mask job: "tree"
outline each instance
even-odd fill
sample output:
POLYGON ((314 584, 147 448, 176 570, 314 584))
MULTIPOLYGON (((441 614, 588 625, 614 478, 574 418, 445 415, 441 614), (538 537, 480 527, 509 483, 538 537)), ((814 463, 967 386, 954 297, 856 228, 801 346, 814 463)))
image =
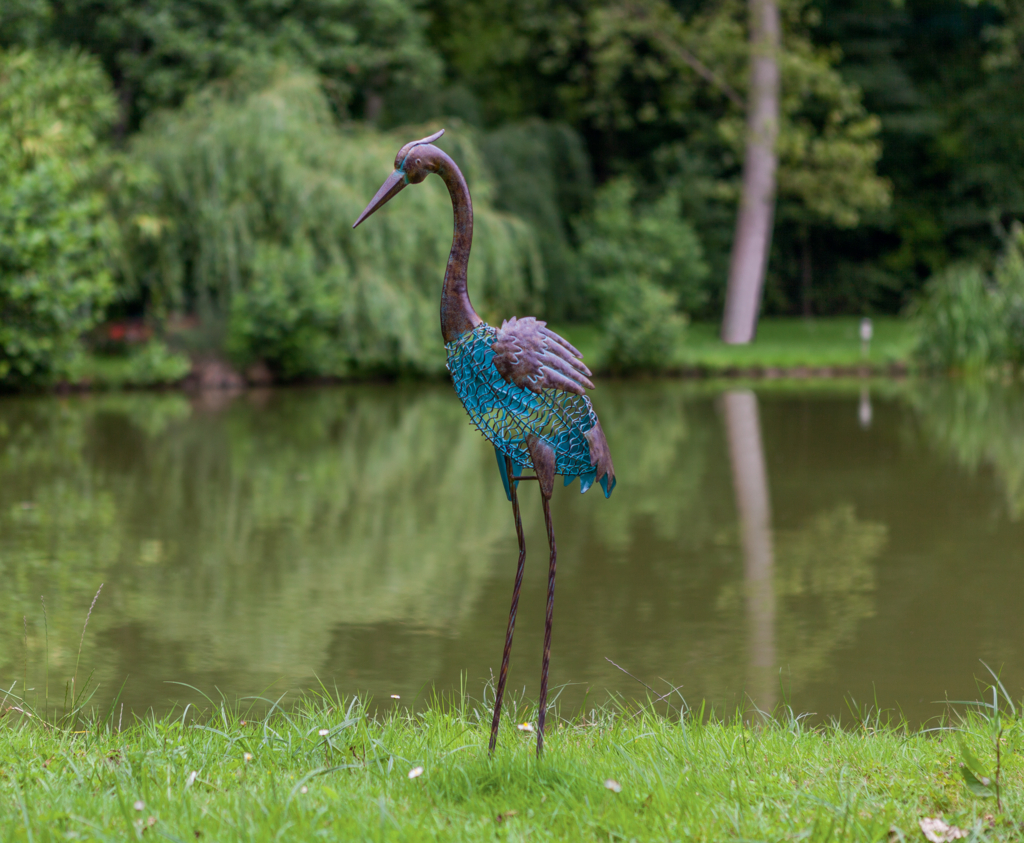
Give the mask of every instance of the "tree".
POLYGON ((776 145, 779 128, 779 53, 781 42, 779 13, 775 0, 750 0, 750 83, 748 89, 746 146, 743 170, 743 183, 736 224, 722 327, 722 339, 729 344, 748 344, 754 337, 771 237, 774 214, 777 160, 776 145))
MULTIPOLYGON (((157 321, 173 313, 196 313, 212 333, 220 332, 229 353, 243 366, 261 359, 285 378, 407 372, 436 373, 444 368, 444 350, 438 339, 438 290, 452 236, 451 199, 438 178, 390 203, 375 226, 352 233, 351 225, 393 165, 395 151, 411 137, 421 137, 437 126, 417 127, 393 134, 338 126, 316 75, 279 68, 257 83, 214 83, 178 110, 157 115, 133 140, 129 152, 133 170, 150 172, 120 210, 133 285, 124 294, 157 321)), ((491 317, 530 305, 543 290, 543 272, 532 231, 520 219, 496 212, 487 200, 490 189, 477 147, 467 132, 452 132, 439 142, 457 159, 474 191, 476 239, 470 268, 473 299, 482 315, 491 317)))
MULTIPOLYGON (((493 3, 431 0, 431 35, 447 61, 450 85, 468 89, 478 101, 483 120, 521 119, 528 105, 543 117, 563 120, 582 134, 599 181, 626 174, 635 179, 640 202, 656 201, 669 188, 677 189, 684 211, 699 233, 711 270, 706 283, 707 303, 697 316, 721 314, 731 237, 742 180, 750 54, 747 8, 737 0, 695 4, 685 15, 668 0, 602 0, 593 3, 515 0, 493 3), (510 46, 488 65, 486 45, 500 41, 510 46)), ((780 7, 778 154, 778 196, 784 248, 791 249, 790 231, 802 225, 824 230, 851 225, 886 205, 890 189, 874 170, 880 152, 878 123, 862 107, 858 89, 837 74, 838 52, 816 46, 810 36, 817 25, 813 9, 801 0, 787 0, 780 7)))
POLYGON ((116 232, 97 178, 103 159, 97 141, 114 117, 115 106, 108 80, 95 59, 76 52, 64 53, 13 49, 0 52, 0 385, 43 383, 68 375, 73 368, 81 334, 96 325, 114 291, 109 270, 116 232))
MULTIPOLYGON (((436 82, 442 69, 436 53, 425 40, 422 19, 408 0, 152 0, 143 4, 129 0, 51 0, 52 36, 64 44, 84 47, 100 57, 114 81, 121 107, 120 132, 133 130, 153 109, 180 105, 186 97, 210 81, 226 77, 257 62, 284 61, 314 70, 325 77, 336 108, 377 120, 390 94, 408 101, 436 82)), ((41 4, 45 0, 17 0, 26 4, 41 4)))

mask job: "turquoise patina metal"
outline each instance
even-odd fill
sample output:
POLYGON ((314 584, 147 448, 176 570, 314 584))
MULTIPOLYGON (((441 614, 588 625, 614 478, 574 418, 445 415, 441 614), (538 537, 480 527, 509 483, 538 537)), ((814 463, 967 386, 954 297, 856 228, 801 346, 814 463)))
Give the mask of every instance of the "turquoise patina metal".
MULTIPOLYGON (((544 389, 535 393, 503 378, 494 364, 493 344, 497 336, 497 329, 483 322, 446 345, 448 369, 452 376, 454 387, 474 425, 494 446, 506 495, 512 500, 504 456, 511 458, 516 475, 533 466, 526 438, 531 433, 551 447, 555 455, 555 473, 564 477, 564 485, 568 487, 578 476, 583 494, 592 486, 596 477, 596 470, 591 461, 590 444, 585 434, 597 424, 597 417, 588 397, 555 389, 544 389)), ((606 497, 610 495, 614 485, 605 474, 600 481, 606 497)))

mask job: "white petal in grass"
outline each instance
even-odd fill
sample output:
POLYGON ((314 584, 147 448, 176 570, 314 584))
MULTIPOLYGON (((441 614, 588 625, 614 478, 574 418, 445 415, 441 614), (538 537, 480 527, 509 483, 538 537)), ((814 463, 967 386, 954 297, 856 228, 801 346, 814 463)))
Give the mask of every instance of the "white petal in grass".
POLYGON ((329 734, 330 730, 328 729, 319 729, 319 734, 321 737, 326 736, 329 734))
POLYGON ((401 695, 393 694, 389 696, 393 699, 398 699, 402 698, 399 696, 401 695))
POLYGON ((133 804, 134 809, 141 812, 145 808, 145 804, 142 800, 138 800, 133 804))
POLYGON ((252 753, 247 752, 243 754, 243 758, 245 762, 250 762, 254 759, 252 753))
POLYGON ((534 728, 532 724, 528 722, 516 725, 520 731, 529 732, 534 732, 534 728))
POLYGON ((303 785, 300 789, 300 793, 304 794, 308 793, 308 787, 303 785))
POLYGON ((946 823, 940 816, 939 818, 923 818, 919 821, 919 825, 926 839, 934 843, 945 843, 967 837, 968 833, 964 830, 946 823))
POLYGON ((408 774, 408 779, 414 779, 422 775, 424 771, 424 767, 418 766, 411 769, 408 774))
POLYGON ((187 778, 187 786, 191 786, 196 780, 198 776, 198 771, 191 771, 187 778))
POLYGON ((621 792, 622 788, 620 783, 613 779, 606 779, 604 782, 604 787, 616 793, 621 792))

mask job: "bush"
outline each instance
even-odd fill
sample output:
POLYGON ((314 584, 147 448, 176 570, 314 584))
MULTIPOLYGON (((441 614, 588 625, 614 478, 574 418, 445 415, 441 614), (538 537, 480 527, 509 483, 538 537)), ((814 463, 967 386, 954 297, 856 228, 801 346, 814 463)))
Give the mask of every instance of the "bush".
POLYGON ((998 361, 1002 355, 1005 343, 1005 333, 1000 319, 998 297, 981 269, 973 265, 961 264, 950 267, 929 281, 925 289, 924 297, 915 310, 920 323, 920 341, 915 354, 926 368, 937 370, 980 370, 998 361))
POLYGON ((669 193, 642 210, 635 208, 635 186, 626 178, 613 179, 597 191, 593 216, 577 225, 581 242, 580 256, 608 343, 606 363, 614 370, 662 369, 670 363, 674 347, 681 341, 686 319, 680 311, 698 310, 708 296, 704 283, 708 273, 700 244, 692 227, 680 216, 678 198, 669 193))
POLYGON ((590 278, 600 283, 609 278, 625 279, 645 277, 667 292, 674 293, 682 311, 689 313, 699 309, 707 299, 706 281, 708 273, 701 245, 693 228, 680 214, 678 197, 670 192, 654 202, 638 208, 635 201, 637 189, 627 177, 608 181, 596 192, 593 216, 578 225, 581 259, 590 278))
POLYGON ((921 338, 915 354, 926 368, 941 370, 978 371, 1007 364, 1017 367, 1024 365, 1024 229, 1016 224, 1007 240, 1004 251, 991 278, 975 265, 963 264, 950 267, 929 282, 923 296, 914 309, 921 326, 921 338))
POLYGON ((0 52, 0 279, 0 384, 17 386, 46 383, 70 374, 80 350, 79 336, 97 323, 114 291, 108 265, 115 234, 103 193, 95 181, 104 159, 97 139, 114 118, 115 104, 108 81, 96 60, 82 54, 12 50, 0 52))
MULTIPOLYGON (((444 350, 440 340, 438 302, 452 231, 450 196, 438 178, 406 191, 355 233, 350 226, 393 167, 394 155, 402 144, 437 127, 419 127, 392 134, 338 130, 315 76, 278 70, 263 80, 233 81, 208 88, 181 110, 152 121, 132 145, 133 162, 153 173, 124 215, 136 296, 159 318, 173 311, 193 311, 209 321, 228 324, 227 346, 240 365, 261 359, 282 375, 292 377, 411 371, 443 372, 444 350)), ((482 317, 492 319, 533 303, 543 289, 543 269, 531 229, 519 219, 493 211, 475 147, 455 130, 440 141, 462 166, 474 194, 476 236, 470 268, 470 292, 482 317)))
POLYGON ((171 350, 162 340, 151 340, 123 355, 90 355, 85 357, 76 371, 76 378, 93 387, 116 389, 126 387, 143 387, 173 384, 182 381, 190 372, 191 363, 187 355, 171 350))
POLYGON ((602 304, 603 315, 602 324, 606 344, 604 361, 613 372, 624 373, 643 370, 656 371, 666 368, 670 363, 677 345, 682 341, 687 319, 676 312, 676 297, 645 277, 641 277, 608 281, 605 287, 602 304))
POLYGON ((995 270, 994 276, 999 297, 1003 328, 1005 332, 1006 358, 1012 365, 1019 367, 1024 366, 1024 227, 1017 223, 1012 229, 1003 255, 995 270))

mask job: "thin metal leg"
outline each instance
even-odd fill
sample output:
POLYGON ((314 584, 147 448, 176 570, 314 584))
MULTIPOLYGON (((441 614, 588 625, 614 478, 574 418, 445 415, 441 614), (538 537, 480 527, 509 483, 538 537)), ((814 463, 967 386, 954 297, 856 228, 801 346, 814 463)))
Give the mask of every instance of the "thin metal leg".
POLYGON ((543 654, 539 706, 537 745, 537 754, 539 759, 543 751, 547 698, 548 678, 550 658, 557 552, 549 505, 549 498, 542 494, 542 501, 550 550, 550 560, 543 654))
POLYGON ((526 549, 517 493, 514 481, 511 460, 506 456, 507 473, 510 479, 510 488, 516 531, 519 547, 519 557, 507 629, 506 638, 496 694, 489 746, 489 754, 495 750, 500 720, 500 716, 507 676, 520 592, 524 573, 526 549))

